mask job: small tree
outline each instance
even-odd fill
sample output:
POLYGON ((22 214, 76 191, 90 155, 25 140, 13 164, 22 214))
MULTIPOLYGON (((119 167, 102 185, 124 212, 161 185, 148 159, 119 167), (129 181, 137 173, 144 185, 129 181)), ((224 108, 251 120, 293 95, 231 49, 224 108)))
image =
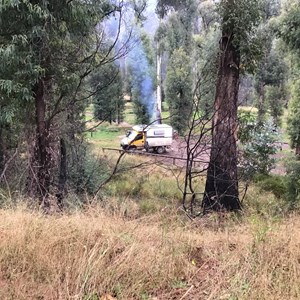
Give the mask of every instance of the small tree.
POLYGON ((241 146, 241 155, 239 165, 242 178, 247 181, 251 180, 255 174, 259 174, 268 175, 275 165, 275 159, 273 156, 277 151, 279 147, 275 144, 278 138, 278 133, 274 124, 270 121, 269 121, 262 124, 255 121, 255 116, 249 114, 245 114, 240 118, 239 135, 241 146))
POLYGON ((270 110, 270 114, 273 119, 276 126, 280 126, 281 124, 281 117, 283 114, 284 110, 284 106, 286 102, 285 98, 286 98, 285 86, 271 85, 266 87, 266 99, 270 110))
POLYGON ((101 66, 101 67, 96 74, 92 76, 91 83, 92 88, 95 92, 95 95, 93 96, 94 110, 94 117, 98 120, 120 123, 123 119, 123 113, 125 105, 124 100, 122 88, 122 82, 118 66, 114 62, 101 66))
POLYGON ((131 94, 133 102, 133 108, 135 115, 137 123, 144 124, 148 124, 151 120, 153 116, 155 103, 154 98, 154 91, 155 89, 154 84, 155 72, 153 63, 154 63, 151 50, 149 46, 150 42, 145 34, 138 26, 135 30, 135 45, 129 55, 128 66, 131 77, 131 94))
POLYGON ((288 125, 287 130, 291 141, 291 145, 295 150, 296 155, 299 159, 300 157, 300 80, 296 80, 293 85, 292 90, 292 95, 291 99, 289 103, 289 108, 288 125))
POLYGON ((167 69, 166 90, 166 97, 169 104, 171 117, 171 125, 182 135, 187 127, 187 124, 191 110, 192 102, 192 93, 191 89, 192 81, 191 73, 190 60, 183 48, 179 48, 178 50, 174 50, 172 57, 170 59, 169 64, 167 69))

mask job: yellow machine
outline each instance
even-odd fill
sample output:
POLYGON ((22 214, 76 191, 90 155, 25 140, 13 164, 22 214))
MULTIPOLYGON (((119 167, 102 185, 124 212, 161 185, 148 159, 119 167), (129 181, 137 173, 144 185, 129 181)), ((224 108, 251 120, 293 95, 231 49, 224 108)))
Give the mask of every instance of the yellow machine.
POLYGON ((149 126, 145 125, 139 125, 133 126, 132 130, 127 133, 126 137, 121 140, 121 146, 124 150, 135 149, 143 149, 145 148, 147 152, 155 152, 161 154, 165 152, 167 148, 171 147, 173 139, 173 131, 172 127, 166 124, 154 124, 149 126))
POLYGON ((125 135, 127 136, 121 140, 121 147, 124 149, 143 149, 145 144, 145 133, 144 128, 147 126, 145 125, 135 125, 137 126, 133 126, 132 130, 128 131, 129 132, 125 135))

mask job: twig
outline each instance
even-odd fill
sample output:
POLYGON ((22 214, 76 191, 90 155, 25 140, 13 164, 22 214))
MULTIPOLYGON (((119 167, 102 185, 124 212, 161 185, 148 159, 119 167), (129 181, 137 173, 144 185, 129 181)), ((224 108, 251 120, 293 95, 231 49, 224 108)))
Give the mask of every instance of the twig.
POLYGON ((0 178, 0 183, 4 177, 6 171, 10 162, 13 160, 16 155, 18 151, 18 149, 17 147, 14 153, 10 158, 5 164, 2 172, 0 178))
POLYGON ((194 285, 192 285, 185 293, 179 300, 182 300, 183 299, 189 294, 192 289, 193 289, 194 285))

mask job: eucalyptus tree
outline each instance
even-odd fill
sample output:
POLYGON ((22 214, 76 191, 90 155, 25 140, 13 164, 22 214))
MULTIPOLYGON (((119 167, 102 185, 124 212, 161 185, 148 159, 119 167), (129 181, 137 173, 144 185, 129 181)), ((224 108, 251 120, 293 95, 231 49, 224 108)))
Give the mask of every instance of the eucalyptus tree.
POLYGON ((171 116, 171 124, 178 130, 179 134, 184 134, 186 128, 191 115, 192 97, 192 84, 191 63, 190 59, 182 47, 175 49, 171 57, 167 68, 166 89, 166 96, 170 99, 169 103, 169 107, 171 116))
POLYGON ((274 47, 271 51, 269 55, 268 62, 266 66, 266 75, 265 79, 266 91, 266 103, 269 109, 271 117, 272 117, 275 125, 280 127, 281 123, 280 117, 283 115, 284 107, 287 103, 287 99, 288 95, 287 91, 288 69, 287 65, 283 57, 282 53, 278 53, 281 49, 279 50, 274 47))
POLYGON ((291 146, 295 149, 295 153, 298 159, 299 159, 300 155, 300 80, 298 79, 293 83, 291 95, 291 99, 289 104, 289 108, 288 125, 287 129, 291 142, 291 146))
POLYGON ((124 100, 122 80, 121 78, 119 66, 114 62, 107 64, 100 67, 95 74, 92 75, 91 80, 91 86, 94 93, 93 97, 94 111, 94 116, 97 120, 104 121, 115 122, 119 124, 123 119, 123 114, 125 105, 124 100))
MULTIPOLYGON (((178 76, 184 73, 188 70, 188 73, 192 74, 191 55, 193 48, 193 27, 196 16, 196 6, 194 0, 166 1, 158 1, 156 11, 158 15, 161 19, 166 18, 166 22, 161 22, 156 35, 157 47, 158 55, 157 59, 158 73, 157 77, 159 88, 161 85, 160 70, 162 53, 165 51, 168 56, 167 70, 165 84, 165 91, 166 99, 169 104, 171 116, 170 121, 172 126, 182 133, 187 126, 188 118, 187 120, 186 112, 191 110, 192 102, 192 80, 187 80, 182 88, 181 80, 178 76), (177 61, 177 71, 173 72, 175 68, 171 65, 173 61, 177 61), (182 110, 182 99, 184 99, 185 110, 182 110), (180 59, 183 63, 178 63, 180 59), (181 57, 174 57, 178 55, 181 57)), ((160 93, 160 88, 157 92, 160 93)))
POLYGON ((131 81, 131 93, 133 105, 133 109, 137 123, 142 124, 147 124, 152 121, 155 104, 154 94, 155 88, 155 76, 154 57, 149 37, 137 23, 134 33, 134 37, 135 43, 133 48, 128 55, 128 64, 131 81))
POLYGON ((280 36, 289 48, 294 53, 300 58, 300 34, 298 29, 300 25, 300 20, 299 15, 300 11, 299 4, 299 0, 292 0, 286 2, 284 8, 283 6, 283 11, 280 17, 280 22, 278 30, 280 36))
POLYGON ((280 21, 279 25, 278 30, 279 35, 284 42, 291 54, 292 75, 291 76, 292 83, 291 100, 289 103, 288 131, 292 146, 295 150, 298 160, 300 156, 300 126, 299 122, 300 118, 300 86, 299 82, 300 66, 300 34, 299 30, 300 26, 300 21, 299 14, 300 16, 299 0, 293 0, 288 2, 287 2, 280 17, 280 21))
MULTIPOLYGON (((277 17, 280 13, 280 3, 276 0, 264 0, 262 4, 262 20, 260 25, 259 32, 261 43, 262 51, 262 55, 258 61, 258 65, 257 70, 255 76, 255 87, 257 94, 257 101, 256 105, 258 109, 258 122, 261 126, 264 121, 268 103, 266 97, 266 86, 271 84, 269 82, 273 80, 271 77, 277 72, 276 68, 278 68, 276 64, 274 64, 274 60, 276 53, 274 42, 275 42, 275 34, 274 17, 277 17)), ((281 59, 280 63, 280 67, 282 67, 283 63, 281 59)), ((281 80, 281 78, 277 80, 281 80)), ((278 61, 278 54, 277 59, 278 61)))
POLYGON ((0 95, 1 105, 6 106, 8 111, 15 112, 15 117, 24 121, 24 125, 27 129, 27 139, 30 163, 27 185, 28 192, 33 195, 37 195, 41 203, 49 206, 49 194, 57 194, 61 197, 66 178, 66 139, 70 140, 69 144, 71 148, 84 130, 83 122, 83 112, 87 104, 87 100, 90 96, 85 88, 88 77, 100 66, 112 60, 111 56, 115 43, 107 45, 99 23, 113 13, 118 13, 121 19, 121 7, 106 1, 95 0, 91 1, 23 1, 6 1, 1 4, 0 16, 1 24, 0 34, 1 70, 0 95), (17 110, 18 104, 25 109, 17 110))
POLYGON ((237 210, 241 209, 241 204, 239 200, 237 164, 238 164, 237 155, 237 105, 240 73, 242 65, 249 70, 253 70, 255 66, 255 61, 259 53, 259 48, 255 39, 256 38, 255 29, 260 20, 261 13, 259 0, 242 0, 238 1, 230 0, 220 2, 221 24, 221 37, 219 42, 220 50, 219 54, 218 73, 214 106, 214 113, 212 129, 212 141, 209 166, 208 166, 204 196, 202 204, 204 211, 225 209, 228 210, 237 210))

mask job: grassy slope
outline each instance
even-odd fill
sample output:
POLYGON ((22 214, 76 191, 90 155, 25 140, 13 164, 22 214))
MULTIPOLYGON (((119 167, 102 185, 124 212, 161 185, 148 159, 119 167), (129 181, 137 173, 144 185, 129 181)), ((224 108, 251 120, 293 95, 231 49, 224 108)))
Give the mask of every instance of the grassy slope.
MULTIPOLYGON (((170 171, 151 167, 145 175, 145 170, 135 170, 124 176, 120 176, 105 187, 105 200, 101 208, 96 206, 85 210, 62 215, 43 216, 41 213, 23 208, 0 210, 0 299, 110 299, 100 297, 106 294, 112 295, 117 299, 158 299, 162 300, 175 299, 300 299, 300 246, 300 221, 296 216, 278 220, 273 216, 282 211, 282 203, 271 195, 252 188, 245 199, 246 215, 239 218, 221 214, 198 219, 192 222, 176 209, 180 196, 170 171)), ((90 140, 97 147, 119 147, 119 135, 124 134, 125 129, 106 125, 100 127, 90 140)))
POLYGON ((231 217, 223 215, 215 215, 189 222, 173 210, 169 208, 148 216, 133 219, 116 213, 112 214, 96 207, 84 211, 62 216, 51 216, 45 217, 39 213, 20 209, 0 211, 0 259, 1 263, 0 282, 0 299, 98 299, 106 293, 120 299, 180 299, 187 292, 186 299, 300 299, 300 270, 299 266, 300 252, 300 220, 295 217, 275 223, 258 216, 238 219, 234 221, 231 217))

